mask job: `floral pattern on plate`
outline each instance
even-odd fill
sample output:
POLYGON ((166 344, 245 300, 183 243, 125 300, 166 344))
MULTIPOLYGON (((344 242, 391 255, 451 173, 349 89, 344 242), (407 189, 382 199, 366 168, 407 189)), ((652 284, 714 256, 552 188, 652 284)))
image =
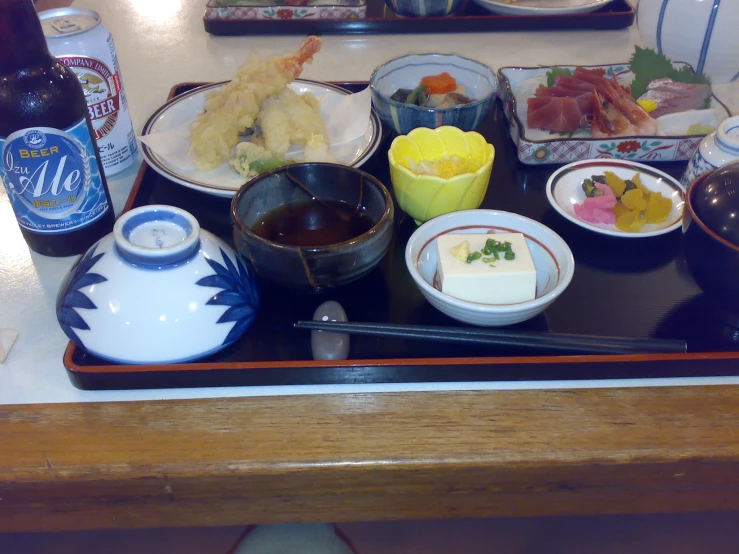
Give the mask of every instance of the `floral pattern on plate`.
POLYGON ((328 20, 359 19, 366 19, 366 2, 362 0, 294 0, 268 2, 257 0, 243 0, 224 6, 224 2, 212 1, 206 7, 205 19, 237 21, 242 20, 296 20, 305 19, 328 20))

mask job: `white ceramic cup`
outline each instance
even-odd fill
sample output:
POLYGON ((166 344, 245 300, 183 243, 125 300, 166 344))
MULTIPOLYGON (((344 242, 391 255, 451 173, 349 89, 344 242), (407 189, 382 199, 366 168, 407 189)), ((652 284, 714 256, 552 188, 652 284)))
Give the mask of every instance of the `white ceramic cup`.
POLYGON ((716 131, 712 132, 703 139, 690 161, 686 170, 681 179, 681 184, 687 188, 698 176, 713 170, 739 158, 739 116, 735 116, 726 119, 720 123, 716 131))

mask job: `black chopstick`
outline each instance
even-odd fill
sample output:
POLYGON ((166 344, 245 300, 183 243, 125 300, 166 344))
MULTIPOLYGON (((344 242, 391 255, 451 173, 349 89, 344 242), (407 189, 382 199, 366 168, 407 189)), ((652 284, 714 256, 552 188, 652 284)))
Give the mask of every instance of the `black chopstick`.
POLYGON ((687 351, 686 341, 672 339, 632 338, 555 333, 551 332, 519 331, 454 327, 426 326, 357 322, 299 321, 293 325, 296 328, 362 335, 383 336, 407 339, 432 340, 451 342, 500 345, 606 354, 683 353, 687 351))

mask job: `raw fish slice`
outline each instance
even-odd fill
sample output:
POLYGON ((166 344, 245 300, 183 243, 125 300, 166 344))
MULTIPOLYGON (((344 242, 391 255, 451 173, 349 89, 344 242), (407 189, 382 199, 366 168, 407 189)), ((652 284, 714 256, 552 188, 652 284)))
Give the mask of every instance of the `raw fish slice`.
POLYGON ((582 112, 576 99, 567 97, 534 97, 528 99, 527 125, 531 128, 549 130, 560 133, 571 133, 588 125, 586 116, 582 112))
POLYGON ((555 78, 555 87, 564 88, 569 90, 582 91, 589 91, 591 92, 597 89, 596 85, 573 76, 563 75, 557 75, 555 78))
POLYGON ((707 84, 693 84, 676 82, 668 78, 654 80, 649 83, 646 91, 639 99, 647 99, 654 100, 657 104, 657 108, 649 113, 655 118, 668 114, 695 109, 704 109, 711 94, 711 86, 707 84))
POLYGON ((536 92, 536 97, 571 97, 576 99, 582 113, 587 115, 593 113, 596 107, 595 100, 595 95, 590 91, 573 91, 573 90, 560 87, 539 87, 536 92))

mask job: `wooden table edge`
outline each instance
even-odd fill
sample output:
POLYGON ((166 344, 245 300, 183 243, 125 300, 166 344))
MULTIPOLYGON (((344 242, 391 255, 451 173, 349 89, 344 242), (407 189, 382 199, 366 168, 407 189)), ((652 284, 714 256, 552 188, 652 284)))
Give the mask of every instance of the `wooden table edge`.
POLYGON ((689 386, 681 387, 454 392, 370 393, 134 402, 0 406, 0 531, 24 531, 251 524, 296 521, 368 521, 372 520, 705 511, 739 509, 739 414, 739 386, 689 386))

